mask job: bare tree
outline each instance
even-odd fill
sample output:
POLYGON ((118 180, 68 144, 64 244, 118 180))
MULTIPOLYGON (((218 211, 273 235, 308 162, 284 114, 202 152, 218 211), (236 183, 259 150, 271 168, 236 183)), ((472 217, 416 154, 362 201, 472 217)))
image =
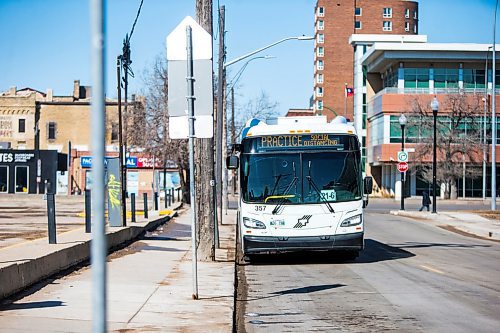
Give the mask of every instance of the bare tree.
MULTIPOLYGON (((189 203, 190 198, 189 189, 189 166, 187 140, 173 140, 168 137, 168 85, 166 60, 162 57, 158 55, 152 67, 144 72, 143 79, 146 87, 145 98, 145 107, 142 113, 144 121, 144 130, 136 133, 142 136, 143 147, 146 152, 165 163, 169 160, 174 161, 179 167, 182 191, 183 195, 183 202, 189 203)), ((129 127, 139 127, 134 121, 134 125, 129 127)))
MULTIPOLYGON (((248 100, 246 104, 242 107, 238 107, 238 110, 235 115, 235 137, 233 142, 236 142, 238 137, 240 136, 243 129, 247 120, 254 118, 265 120, 268 118, 274 117, 278 115, 278 109, 279 103, 275 101, 271 101, 268 95, 262 90, 259 95, 253 99, 248 100)), ((232 119, 227 122, 231 123, 232 119)))
MULTIPOLYGON (((457 179, 463 177, 464 163, 468 163, 469 167, 465 169, 465 177, 474 178, 480 177, 481 173, 479 169, 469 165, 482 162, 481 121, 482 108, 481 103, 481 96, 474 94, 451 94, 441 103, 437 121, 437 165, 436 176, 438 184, 444 184, 444 197, 448 199, 453 196, 453 192, 457 179)), ((408 142, 417 142, 414 158, 414 165, 422 171, 423 178, 430 183, 432 179, 432 167, 433 145, 433 114, 430 108, 430 98, 417 97, 411 100, 409 104, 408 130, 407 134, 408 142)))

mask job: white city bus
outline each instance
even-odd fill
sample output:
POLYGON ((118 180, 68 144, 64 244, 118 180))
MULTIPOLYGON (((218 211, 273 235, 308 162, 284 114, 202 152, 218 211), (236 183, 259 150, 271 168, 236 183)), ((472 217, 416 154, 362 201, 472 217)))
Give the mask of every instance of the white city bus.
POLYGON ((249 260, 253 254, 288 251, 319 250, 340 251, 349 259, 355 259, 364 246, 364 224, 363 209, 366 205, 372 188, 372 177, 362 177, 360 143, 353 126, 348 124, 343 116, 338 117, 328 124, 325 116, 311 117, 278 117, 264 122, 253 119, 249 120, 242 134, 241 142, 227 159, 228 169, 239 168, 240 196, 238 221, 241 245, 245 259, 249 260))

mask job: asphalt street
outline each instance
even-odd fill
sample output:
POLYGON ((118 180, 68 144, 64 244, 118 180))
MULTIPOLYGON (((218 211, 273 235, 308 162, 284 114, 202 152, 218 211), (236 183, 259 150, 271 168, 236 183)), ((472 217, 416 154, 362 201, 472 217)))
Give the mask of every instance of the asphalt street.
POLYGON ((425 221, 418 221, 382 213, 385 208, 374 204, 368 211, 366 218, 366 247, 358 259, 349 263, 328 254, 310 253, 295 255, 290 254, 264 257, 254 263, 240 266, 239 271, 238 320, 240 332, 303 332, 307 331, 342 332, 497 332, 500 325, 500 290, 498 283, 500 276, 500 243, 466 237, 437 227, 425 221))

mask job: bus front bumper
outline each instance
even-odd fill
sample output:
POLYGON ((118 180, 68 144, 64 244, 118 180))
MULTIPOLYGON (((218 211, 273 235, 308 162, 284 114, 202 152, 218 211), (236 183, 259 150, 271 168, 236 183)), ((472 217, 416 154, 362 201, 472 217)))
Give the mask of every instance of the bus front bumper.
POLYGON ((279 251, 291 251, 314 250, 328 250, 351 251, 359 251, 363 249, 364 245, 364 232, 359 233, 345 234, 337 235, 315 236, 287 237, 253 236, 244 235, 243 240, 244 253, 253 253, 279 251))

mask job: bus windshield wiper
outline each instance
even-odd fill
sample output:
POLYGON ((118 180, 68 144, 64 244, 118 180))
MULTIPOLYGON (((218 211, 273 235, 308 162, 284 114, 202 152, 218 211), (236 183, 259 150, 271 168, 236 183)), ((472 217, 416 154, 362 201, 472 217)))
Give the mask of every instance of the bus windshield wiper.
POLYGON ((281 193, 282 198, 281 199, 273 210, 271 214, 275 215, 284 203, 287 198, 288 193, 290 190, 294 185, 297 182, 298 178, 296 174, 295 162, 292 163, 294 177, 293 179, 282 194, 281 193))
POLYGON ((309 183, 317 193, 319 195, 320 201, 322 201, 326 204, 328 208, 331 213, 335 213, 334 209, 332 207, 329 202, 325 199, 323 197, 320 190, 319 190, 317 186, 313 180, 310 174, 311 168, 311 161, 309 161, 308 166, 309 170, 308 171, 309 175, 305 177, 307 179, 309 183))
POLYGON ((285 190, 280 196, 281 196, 281 199, 273 210, 272 213, 273 215, 277 213, 279 209, 284 203, 288 196, 288 193, 290 190, 294 185, 297 182, 298 178, 296 175, 291 182, 285 190))

